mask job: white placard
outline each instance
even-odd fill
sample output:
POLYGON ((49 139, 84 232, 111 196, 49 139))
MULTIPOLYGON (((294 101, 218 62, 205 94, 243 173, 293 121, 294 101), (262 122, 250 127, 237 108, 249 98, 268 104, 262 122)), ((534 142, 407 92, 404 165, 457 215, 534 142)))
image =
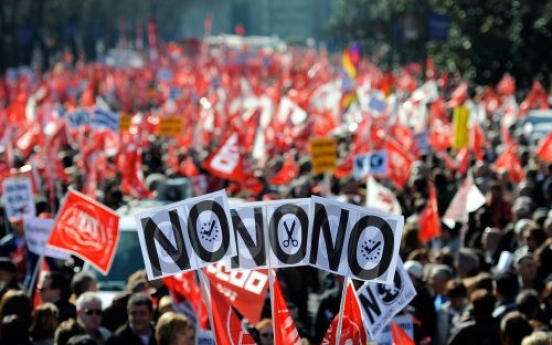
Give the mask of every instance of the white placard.
POLYGON ((3 200, 5 204, 5 208, 8 219, 15 217, 27 217, 25 216, 33 217, 36 215, 35 204, 33 199, 32 184, 30 178, 18 177, 16 178, 8 178, 2 181, 3 195, 3 200))
MULTIPOLYGON (((392 322, 396 323, 400 327, 404 330, 407 335, 412 339, 414 339, 414 328, 413 319, 412 315, 408 314, 397 316, 392 319, 392 322)), ((393 339, 390 326, 390 323, 384 327, 384 328, 381 332, 374 340, 378 345, 394 345, 393 339)))
POLYGON ((25 217, 23 223, 26 241, 27 246, 29 250, 37 255, 47 257, 66 260, 72 256, 67 252, 55 249, 45 246, 48 240, 54 224, 54 219, 30 217, 25 217))
POLYGON ((309 265, 355 279, 388 283, 392 282, 395 271, 404 223, 403 216, 387 213, 364 207, 313 196, 311 202, 309 219, 310 223, 309 233, 311 237, 308 250, 310 254, 309 265))
POLYGON ((226 192, 223 190, 194 198, 188 199, 152 210, 146 210, 135 215, 139 238, 146 270, 150 280, 204 267, 215 262, 226 259, 236 254, 233 225, 231 221, 226 192))
POLYGON ((377 284, 370 282, 366 283, 357 292, 359 298, 365 326, 369 331, 372 337, 378 337, 385 327, 394 316, 405 308, 416 295, 416 291, 408 274, 404 268, 403 262, 399 259, 392 284, 377 284))

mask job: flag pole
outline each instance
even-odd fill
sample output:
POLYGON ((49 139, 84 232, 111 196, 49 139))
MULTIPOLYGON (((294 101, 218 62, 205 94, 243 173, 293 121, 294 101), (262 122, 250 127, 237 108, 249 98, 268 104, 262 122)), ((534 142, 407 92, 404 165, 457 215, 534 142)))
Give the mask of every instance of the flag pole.
MULTIPOLYGON (((212 312, 210 293, 208 289, 208 285, 206 285, 210 283, 205 276, 203 269, 199 269, 197 270, 199 277, 202 294, 207 308, 207 312, 211 326, 214 333, 214 320, 212 312)), ((197 318, 198 328, 201 322, 201 312, 198 312, 197 318)), ((202 309, 202 303, 198 306, 199 311, 203 310, 202 309)), ((213 336, 215 343, 217 342, 217 336, 213 336)), ((221 344, 216 344, 219 345, 221 344)))
POLYGON ((274 322, 277 311, 276 312, 275 307, 274 296, 275 298, 274 291, 275 277, 274 272, 270 264, 270 260, 268 260, 269 265, 268 266, 269 289, 271 306, 272 316, 272 321, 273 335, 275 340, 277 330, 275 322, 274 322))
POLYGON ((341 297, 340 308, 338 316, 338 323, 336 337, 335 345, 339 345, 342 331, 343 318, 343 314, 345 305, 345 299, 347 291, 348 284, 351 283, 351 278, 347 276, 343 282, 341 297))

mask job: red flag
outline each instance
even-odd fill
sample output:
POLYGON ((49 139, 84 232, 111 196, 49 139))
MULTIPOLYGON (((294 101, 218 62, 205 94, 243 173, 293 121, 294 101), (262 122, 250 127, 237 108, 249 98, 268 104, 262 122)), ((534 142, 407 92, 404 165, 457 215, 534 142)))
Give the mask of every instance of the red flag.
POLYGON ((393 341, 393 345, 415 345, 415 343, 413 339, 398 325, 394 322, 392 320, 390 325, 393 341))
POLYGON ((545 161, 552 162, 552 133, 550 133, 543 139, 542 139, 538 147, 536 152, 536 156, 545 161))
POLYGON ((431 57, 427 57, 426 61, 425 72, 425 76, 426 80, 435 80, 437 77, 434 59, 431 57))
POLYGON ((426 207, 419 217, 419 237, 421 241, 426 242, 436 237, 440 236, 441 232, 441 225, 437 205, 437 200, 435 188, 431 183, 429 189, 429 198, 426 207))
POLYGON ((169 291, 176 310, 191 318, 196 323, 199 321, 199 325, 202 329, 206 329, 208 324, 208 317, 207 310, 201 295, 201 288, 196 280, 195 271, 187 271, 189 272, 179 273, 172 276, 164 277, 163 280, 169 291))
POLYGON ((40 261, 40 265, 38 269, 37 276, 33 289, 32 296, 33 307, 36 309, 36 307, 37 307, 43 303, 40 293, 39 287, 40 281, 42 278, 42 276, 51 271, 51 270, 47 262, 45 257, 43 257, 38 261, 40 261))
POLYGON ((494 166, 496 170, 503 169, 507 170, 509 175, 512 182, 518 183, 522 181, 524 177, 524 172, 518 157, 516 153, 516 148, 514 145, 510 145, 497 159, 494 166))
POLYGON ((244 328, 240 320, 234 312, 230 304, 223 294, 216 289, 211 283, 210 286, 211 305, 213 322, 212 327, 216 342, 217 345, 257 345, 251 336, 244 328))
POLYGON ((273 313, 274 325, 278 325, 275 328, 275 338, 274 345, 301 345, 301 340, 295 324, 289 313, 286 302, 283 296, 278 280, 275 278, 273 289, 274 300, 273 303, 274 312, 273 313))
POLYGON ((453 135, 452 134, 452 129, 450 123, 445 123, 439 120, 435 120, 431 125, 429 131, 428 138, 428 142, 436 151, 441 152, 446 151, 446 149, 450 147, 453 135))
POLYGON ((254 324, 260 321, 263 306, 265 302, 266 294, 268 287, 268 276, 265 270, 259 270, 235 271, 227 272, 221 263, 217 263, 206 267, 205 273, 214 287, 229 297, 229 301, 236 310, 254 324))
POLYGON ((497 85, 497 90, 499 94, 506 96, 511 96, 515 93, 516 89, 515 80, 510 74, 506 73, 502 78, 497 85))
POLYGON ((386 142, 385 147, 388 153, 388 162, 389 178, 395 183, 398 188, 402 189, 406 184, 410 176, 410 171, 415 159, 407 152, 395 141, 392 139, 387 139, 386 142))
POLYGON ((467 82, 460 82, 462 83, 458 84, 451 94, 451 98, 447 104, 448 108, 454 108, 464 103, 468 98, 469 97, 468 92, 468 86, 467 82))
POLYGON ((484 156, 484 151, 489 145, 486 139, 485 134, 479 123, 475 122, 472 124, 473 136, 472 149, 473 149, 477 159, 479 161, 483 160, 484 156))
POLYGON ((346 296, 344 302, 343 313, 335 316, 320 345, 335 345, 336 343, 337 330, 339 322, 339 316, 342 315, 342 322, 339 342, 338 345, 363 345, 367 343, 367 337, 365 328, 363 323, 359 300, 353 285, 350 281, 347 286, 346 296))
POLYGON ((76 191, 71 189, 67 194, 65 202, 60 210, 48 241, 48 245, 58 249, 70 252, 89 262, 104 274, 108 273, 110 269, 112 260, 119 240, 119 217, 114 211, 76 191))
POLYGON ((215 151, 207 158, 203 164, 203 167, 209 171, 214 175, 234 181, 240 181, 243 174, 242 172, 241 157, 241 147, 239 143, 239 138, 237 133, 232 133, 223 143, 219 149, 215 151))
POLYGON ((299 168, 292 154, 288 154, 279 172, 274 175, 270 182, 270 183, 274 185, 288 185, 298 176, 299 172, 299 168))

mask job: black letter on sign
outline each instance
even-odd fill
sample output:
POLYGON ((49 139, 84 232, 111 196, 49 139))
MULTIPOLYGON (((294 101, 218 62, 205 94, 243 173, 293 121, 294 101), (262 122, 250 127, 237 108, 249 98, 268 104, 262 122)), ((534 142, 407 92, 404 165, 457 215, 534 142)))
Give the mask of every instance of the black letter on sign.
POLYGON ((308 215, 301 207, 291 204, 287 204, 279 207, 275 210, 273 215, 269 222, 269 237, 271 246, 277 258, 282 262, 288 264, 294 264, 300 262, 305 257, 306 253, 308 222, 308 215), (299 221, 299 228, 296 228, 294 234, 297 234, 299 229, 301 232, 301 238, 298 251, 295 253, 290 255, 281 249, 279 239, 278 228, 277 228, 280 221, 285 214, 293 214, 299 221))
POLYGON ((219 204, 210 200, 202 201, 192 207, 190 210, 188 218, 188 231, 192 247, 201 260, 208 262, 215 262, 221 260, 228 250, 230 238, 229 230, 229 226, 223 207, 219 204), (212 211, 217 216, 220 226, 222 241, 220 248, 214 252, 211 252, 205 249, 201 244, 198 234, 197 223, 200 213, 205 211, 212 211))
POLYGON ((142 226, 147 247, 148 254, 151 264, 152 274, 156 277, 162 275, 159 258, 155 244, 155 239, 177 265, 182 270, 190 269, 190 263, 188 254, 185 245, 179 217, 176 210, 171 210, 169 213, 170 221, 176 243, 176 247, 175 248, 159 228, 152 218, 141 219, 142 226))
POLYGON ((368 286, 359 296, 358 294, 359 301, 361 305, 367 314, 371 324, 375 323, 375 318, 381 316, 381 310, 379 304, 376 300, 374 295, 368 286), (375 315, 374 317, 373 312, 375 315))
MULTIPOLYGON (((257 243, 254 242, 243 222, 236 210, 230 210, 235 233, 236 245, 238 241, 238 233, 239 233, 257 266, 264 266, 266 263, 266 255, 264 239, 264 226, 262 210, 261 208, 254 208, 253 212, 255 220, 255 234, 257 243)), ((239 252, 240 248, 238 246, 238 255, 231 258, 231 267, 236 268, 240 267, 239 258, 239 252)))
POLYGON ((394 246, 394 239, 393 232, 389 224, 384 219, 377 216, 365 216, 356 223, 352 230, 348 248, 348 259, 350 268, 353 274, 357 277, 364 280, 371 280, 377 278, 389 268, 392 258, 394 246), (381 260, 375 267, 369 270, 365 270, 359 265, 357 257, 358 242, 362 231, 370 226, 372 226, 378 229, 383 234, 383 251, 381 260))
POLYGON ((316 264, 319 249, 318 244, 319 246, 320 231, 323 231, 324 238, 326 245, 326 250, 328 254, 328 261, 331 271, 337 271, 339 266, 344 240, 349 215, 349 211, 345 209, 341 209, 340 219, 336 236, 335 245, 332 241, 330 226, 325 206, 317 203, 315 205, 315 212, 312 233, 312 246, 310 256, 310 264, 316 264))

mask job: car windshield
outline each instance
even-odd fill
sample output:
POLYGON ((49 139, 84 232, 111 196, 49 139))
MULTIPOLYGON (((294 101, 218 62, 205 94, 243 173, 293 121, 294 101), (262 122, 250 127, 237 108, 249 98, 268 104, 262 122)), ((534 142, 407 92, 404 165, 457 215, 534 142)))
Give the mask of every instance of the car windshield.
POLYGON ((121 231, 118 245, 115 256, 113 260, 111 268, 108 275, 104 275, 100 272, 94 269, 93 270, 97 277, 98 281, 98 290, 121 291, 125 289, 129 276, 136 271, 144 268, 144 264, 141 249, 139 243, 138 235, 136 231, 121 231))

